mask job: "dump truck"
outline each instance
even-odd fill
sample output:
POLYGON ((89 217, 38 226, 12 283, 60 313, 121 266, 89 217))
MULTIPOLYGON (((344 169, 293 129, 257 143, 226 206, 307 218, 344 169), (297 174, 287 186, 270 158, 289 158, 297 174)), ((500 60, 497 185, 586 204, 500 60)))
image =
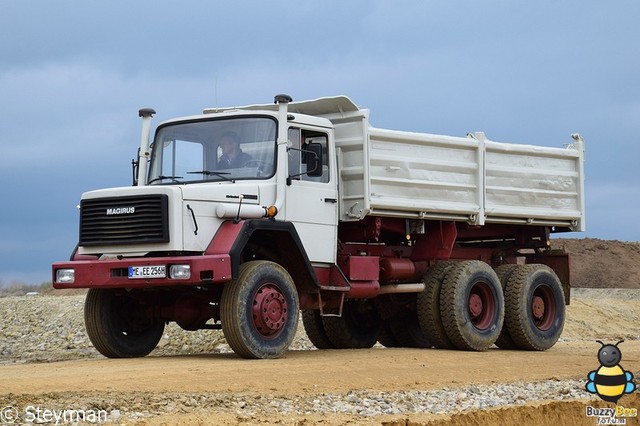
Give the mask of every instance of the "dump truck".
POLYGON ((221 329, 232 351, 244 358, 277 358, 288 351, 301 320, 308 337, 318 349, 369 348, 378 343, 386 347, 444 348, 483 351, 494 345, 504 349, 545 350, 553 346, 561 334, 570 297, 569 255, 550 246, 551 234, 585 230, 584 173, 584 142, 578 133, 563 147, 534 146, 491 141, 481 131, 458 137, 374 128, 369 121, 369 110, 360 108, 345 95, 295 102, 288 95, 276 95, 274 103, 224 108, 208 108, 198 115, 171 119, 158 125, 151 139, 153 109, 141 108, 142 132, 137 157, 133 163, 133 186, 84 192, 79 205, 79 240, 70 260, 52 264, 53 286, 57 289, 88 288, 84 309, 86 331, 97 351, 111 358, 146 356, 156 347, 168 322, 175 322, 184 330, 221 329))

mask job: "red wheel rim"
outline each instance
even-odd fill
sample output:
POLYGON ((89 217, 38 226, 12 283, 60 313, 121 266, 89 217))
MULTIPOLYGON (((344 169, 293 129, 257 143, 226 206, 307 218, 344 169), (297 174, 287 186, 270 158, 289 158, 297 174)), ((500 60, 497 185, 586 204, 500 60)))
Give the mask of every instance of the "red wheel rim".
POLYGON ((275 338, 283 330, 287 315, 287 303, 284 296, 274 284, 267 283, 261 286, 255 294, 252 309, 253 320, 256 330, 263 336, 267 338, 275 338))
POLYGON ((479 330, 487 330, 493 323, 496 310, 496 305, 491 288, 487 283, 481 282, 477 282, 471 289, 468 299, 468 313, 475 328, 479 330))
POLYGON ((531 302, 531 317, 534 325, 539 329, 543 331, 549 330, 552 326, 556 317, 556 304, 555 298, 551 289, 548 285, 542 284, 535 289, 531 302))

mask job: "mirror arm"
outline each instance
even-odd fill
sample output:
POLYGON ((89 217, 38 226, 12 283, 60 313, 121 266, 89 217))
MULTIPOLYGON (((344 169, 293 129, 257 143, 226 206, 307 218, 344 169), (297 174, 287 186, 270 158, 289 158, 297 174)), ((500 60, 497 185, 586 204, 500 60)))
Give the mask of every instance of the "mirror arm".
MULTIPOLYGON (((316 163, 318 164, 315 168, 311 170, 307 170, 306 172, 290 175, 287 178, 287 186, 290 186, 293 178, 308 174, 317 170, 318 169, 319 161, 316 163)), ((319 159, 318 155, 314 152, 297 148, 292 147, 288 147, 286 151, 293 150, 301 152, 311 155, 313 155, 314 160, 319 160, 319 159)))

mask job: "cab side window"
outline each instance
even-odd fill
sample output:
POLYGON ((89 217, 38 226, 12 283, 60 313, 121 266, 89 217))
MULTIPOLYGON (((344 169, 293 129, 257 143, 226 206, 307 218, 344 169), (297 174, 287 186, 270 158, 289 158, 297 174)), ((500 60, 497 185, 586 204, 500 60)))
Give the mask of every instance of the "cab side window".
POLYGON ((292 144, 292 149, 289 153, 289 175, 301 174, 297 177, 292 178, 304 181, 310 181, 326 183, 329 182, 329 169, 328 136, 326 133, 296 128, 289 129, 289 138, 292 144), (318 176, 309 176, 307 172, 312 172, 314 154, 309 148, 311 144, 322 147, 322 160, 321 169, 317 171, 318 176))

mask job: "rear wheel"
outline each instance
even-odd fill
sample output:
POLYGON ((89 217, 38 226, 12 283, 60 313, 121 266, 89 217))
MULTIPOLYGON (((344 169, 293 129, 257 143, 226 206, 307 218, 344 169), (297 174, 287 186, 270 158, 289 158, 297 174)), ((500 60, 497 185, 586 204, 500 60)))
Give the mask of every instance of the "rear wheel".
POLYGON ((378 338, 380 327, 380 320, 376 309, 372 300, 357 301, 355 300, 349 300, 344 303, 342 317, 323 317, 323 323, 327 336, 335 348, 371 348, 376 342, 378 338))
POLYGON ((142 357, 150 353, 157 345, 164 331, 164 322, 152 319, 148 313, 149 305, 131 295, 124 293, 118 293, 113 290, 92 288, 88 291, 85 301, 84 316, 87 333, 94 347, 103 355, 110 358, 142 357))
MULTIPOLYGON (((495 270, 501 284, 502 288, 506 298, 506 284, 508 280, 514 271, 518 268, 518 264, 505 264, 498 266, 495 270)), ((503 349, 516 349, 517 347, 510 334, 507 327, 503 325, 501 332, 498 338, 495 343, 496 346, 503 349)), ((504 304, 506 305, 506 299, 504 304)))
POLYGON ((425 335, 420 326, 417 314, 417 294, 390 294, 373 299, 382 323, 382 328, 378 341, 386 347, 428 348, 432 346, 425 335))
POLYGON ((297 291, 292 279, 285 269, 271 261, 251 261, 241 265, 238 277, 225 286, 221 297, 220 312, 224 336, 235 353, 246 358, 277 358, 287 351, 293 340, 297 329, 299 306, 297 291))
POLYGON ((518 348, 528 350, 545 350, 551 348, 558 340, 563 330, 565 315, 564 293, 559 279, 553 270, 545 265, 530 264, 521 266, 512 274, 507 282, 505 293, 505 303, 506 307, 505 324, 514 342, 518 348))
POLYGON ((393 348, 402 346, 394 336, 390 328, 388 323, 383 323, 380 328, 377 339, 380 344, 388 348, 393 348))
POLYGON ((302 317, 303 325, 307 336, 317 349, 333 349, 334 347, 327 336, 319 310, 303 310, 302 317))
POLYGON ((442 283, 448 271, 456 262, 445 261, 437 264, 431 267, 426 274, 423 280, 425 286, 425 290, 417 296, 417 315, 420 326, 427 340, 435 347, 441 349, 446 349, 454 347, 447 335, 443 325, 440 310, 440 295, 442 283))
POLYGON ((389 324, 389 328, 393 336, 401 347, 418 348, 430 348, 432 345, 422 330, 415 312, 408 312, 407 314, 395 319, 389 324))
POLYGON ((500 333, 504 319, 504 299, 502 289, 498 278, 494 270, 484 262, 472 260, 458 263, 448 272, 442 285, 440 300, 440 310, 444 327, 448 338, 458 349, 484 351, 494 344, 500 333))
POLYGON ((378 334, 377 342, 388 348, 393 348, 402 346, 393 333, 391 329, 390 324, 393 318, 398 315, 403 307, 402 298, 398 298, 393 294, 380 296, 374 299, 374 304, 381 324, 378 334))

